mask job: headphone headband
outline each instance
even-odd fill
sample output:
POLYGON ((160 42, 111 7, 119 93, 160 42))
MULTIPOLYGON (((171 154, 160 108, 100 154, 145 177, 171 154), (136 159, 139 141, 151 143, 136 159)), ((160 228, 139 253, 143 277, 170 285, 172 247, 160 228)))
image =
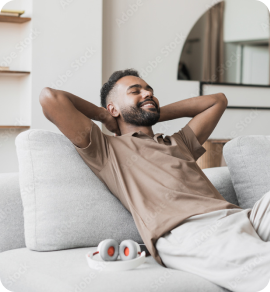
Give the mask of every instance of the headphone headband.
POLYGON ((134 259, 126 261, 115 261, 111 262, 103 261, 100 256, 98 252, 90 253, 86 254, 87 261, 90 268, 101 271, 121 271, 134 269, 145 262, 146 256, 145 251, 144 251, 140 253, 140 256, 134 259), (95 255, 95 260, 94 258, 95 255))

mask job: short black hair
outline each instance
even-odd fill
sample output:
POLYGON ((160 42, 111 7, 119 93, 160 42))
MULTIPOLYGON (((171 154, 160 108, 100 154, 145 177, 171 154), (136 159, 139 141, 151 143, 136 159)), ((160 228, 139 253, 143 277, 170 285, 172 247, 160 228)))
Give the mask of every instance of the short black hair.
POLYGON ((117 81, 122 78, 126 76, 133 76, 141 78, 138 71, 134 69, 125 69, 127 70, 122 70, 116 71, 111 75, 109 79, 102 87, 100 91, 101 99, 101 106, 107 109, 107 98, 109 94, 114 87, 117 81))

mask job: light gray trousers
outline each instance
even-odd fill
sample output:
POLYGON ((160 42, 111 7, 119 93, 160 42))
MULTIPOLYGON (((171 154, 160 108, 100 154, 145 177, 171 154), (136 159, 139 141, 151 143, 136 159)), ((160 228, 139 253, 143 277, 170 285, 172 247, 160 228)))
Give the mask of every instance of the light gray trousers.
POLYGON ((167 267, 193 273, 231 291, 238 292, 257 292, 263 290, 270 280, 270 190, 256 203, 252 209, 233 209, 216 211, 205 214, 194 216, 186 220, 180 225, 165 234, 156 241, 156 248, 162 260, 167 267))

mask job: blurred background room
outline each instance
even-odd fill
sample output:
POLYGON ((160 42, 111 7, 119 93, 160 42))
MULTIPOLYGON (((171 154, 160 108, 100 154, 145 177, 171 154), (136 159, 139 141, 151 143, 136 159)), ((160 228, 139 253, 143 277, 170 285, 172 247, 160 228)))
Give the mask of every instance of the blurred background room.
MULTIPOLYGON (((129 68, 135 68, 140 72, 143 79, 153 87, 161 106, 195 96, 223 92, 228 100, 228 107, 209 139, 203 146, 208 150, 197 162, 201 168, 206 168, 226 165, 222 153, 223 146, 233 138, 243 135, 270 135, 269 124, 270 120, 269 27, 269 11, 264 4, 256 0, 228 0, 222 1, 200 0, 76 0, 13 0, 5 5, 0 15, 0 173, 17 172, 18 168, 15 140, 18 134, 29 129, 42 129, 60 133, 58 129, 44 117, 39 101, 39 94, 45 86, 70 92, 100 106, 100 89, 114 71, 129 68)), ((154 126, 154 131, 170 135, 184 127, 191 118, 182 118, 177 120, 159 123, 154 126)), ((111 134, 103 127, 104 133, 111 134)))

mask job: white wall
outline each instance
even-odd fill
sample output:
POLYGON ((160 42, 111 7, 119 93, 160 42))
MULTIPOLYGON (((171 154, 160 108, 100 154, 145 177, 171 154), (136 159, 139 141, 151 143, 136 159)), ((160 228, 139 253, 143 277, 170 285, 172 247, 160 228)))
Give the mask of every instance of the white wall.
MULTIPOLYGON (((11 123, 15 119, 22 118, 27 120, 27 124, 31 125, 31 129, 42 129, 60 132, 55 126, 44 117, 39 101, 39 95, 42 89, 47 86, 52 87, 57 83, 59 89, 70 92, 99 105, 99 92, 102 82, 102 0, 83 0, 79 1, 65 0, 34 0, 32 5, 32 0, 14 0, 6 5, 5 9, 17 9, 26 10, 25 16, 32 16, 32 21, 26 24, 21 25, 4 24, 0 23, 0 38, 8 38, 9 42, 1 43, 0 58, 7 55, 20 40, 24 40, 27 36, 22 27, 28 25, 36 32, 36 36, 20 56, 20 58, 15 59, 11 67, 20 70, 31 70, 30 80, 22 83, 18 77, 18 88, 23 89, 26 94, 22 102, 16 91, 13 83, 7 78, 0 78, 0 102, 9 108, 13 106, 14 110, 8 112, 0 109, 0 125, 11 123), (95 54, 87 53, 87 48, 93 48, 95 54), (65 77, 69 70, 69 77, 65 77), (77 59, 80 63, 75 65, 77 59), (9 26, 9 31, 4 29, 9 26), (65 81, 61 83, 61 79, 65 81)), ((15 146, 15 138, 21 132, 17 130, 0 130, 0 173, 18 171, 18 164, 15 146)))
MULTIPOLYGON (((142 72, 152 63, 152 72, 148 74, 143 74, 143 78, 155 89, 156 95, 160 102, 161 106, 197 95, 199 94, 199 82, 177 81, 177 69, 179 58, 185 39, 176 45, 173 43, 178 33, 186 37, 197 20, 210 8, 211 4, 217 3, 219 1, 199 0, 192 0, 188 1, 180 0, 144 0, 138 8, 136 12, 129 11, 130 16, 126 17, 131 4, 136 4, 136 0, 118 0, 114 1, 108 0, 104 0, 103 59, 103 82, 107 81, 111 73, 117 70, 133 67, 142 72), (153 68, 155 64, 153 62, 158 55, 162 61, 153 68), (166 46, 170 46, 171 52, 166 56, 164 52, 166 46), (119 19, 123 19, 123 23, 118 25, 119 19)), ((250 115, 251 111, 247 110, 225 112, 210 138, 222 138, 235 129, 236 124, 250 115)), ((269 111, 265 111, 256 119, 252 121, 252 128, 249 124, 239 133, 243 135, 256 134, 259 128, 261 134, 270 135, 269 126, 269 111)), ((155 132, 162 132, 166 134, 171 134, 184 126, 191 118, 183 118, 154 126, 155 132)), ((241 8, 238 13, 242 14, 241 8)))
POLYGON ((99 92, 101 85, 102 71, 102 0, 59 1, 51 0, 34 0, 33 10, 34 12, 33 23, 33 27, 41 32, 33 44, 33 70, 32 111, 32 129, 44 129, 59 132, 56 126, 46 119, 43 114, 39 101, 39 95, 42 89, 46 86, 52 87, 70 92, 98 105, 99 105, 99 92), (87 52, 88 48, 95 50, 91 52, 87 52), (80 62, 76 65, 76 61, 80 62))

